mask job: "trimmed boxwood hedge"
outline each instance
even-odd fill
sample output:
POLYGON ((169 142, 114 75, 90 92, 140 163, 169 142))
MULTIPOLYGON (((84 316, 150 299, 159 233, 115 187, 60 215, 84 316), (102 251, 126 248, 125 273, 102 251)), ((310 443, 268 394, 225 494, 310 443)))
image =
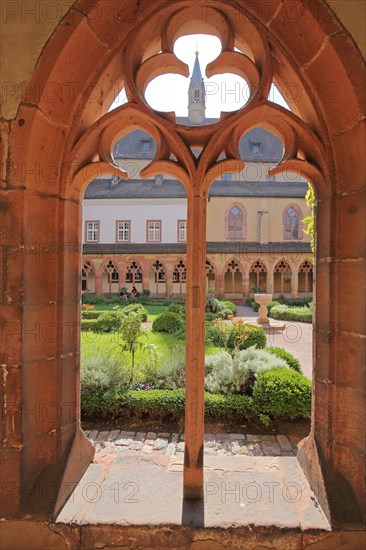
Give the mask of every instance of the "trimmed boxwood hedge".
POLYGON ((98 319, 99 317, 103 312, 102 310, 98 311, 83 311, 82 314, 82 319, 98 319))
POLYGON ((98 329, 98 324, 97 326, 98 320, 99 319, 81 319, 81 330, 84 331, 97 331, 98 329))
POLYGON ((170 311, 165 311, 156 317, 152 325, 152 330, 156 332, 174 333, 180 330, 184 326, 184 322, 181 316, 177 313, 170 311))
POLYGON ((300 373, 302 373, 302 372, 299 360, 292 355, 291 353, 280 347, 276 347, 272 346, 264 349, 268 352, 286 361, 286 362, 291 369, 300 373))
POLYGON ((313 310, 305 306, 303 307, 289 307, 285 305, 276 306, 271 309, 270 314, 272 318, 299 322, 312 323, 313 317, 313 310))
POLYGON ((291 419, 299 417, 309 418, 311 414, 311 408, 312 386, 310 381, 306 377, 299 373, 289 369, 276 369, 262 373, 258 376, 253 390, 253 398, 258 414, 267 414, 275 418, 287 418, 291 419))
MULTIPOLYGON (((90 389, 84 388, 81 392, 81 409, 84 416, 117 417, 140 417, 145 416, 162 420, 167 419, 177 421, 184 419, 185 397, 185 390, 127 390, 119 388, 101 389, 90 389)), ((227 396, 205 393, 205 417, 213 419, 229 418, 238 419, 249 419, 255 417, 255 409, 252 398, 244 395, 227 396)))

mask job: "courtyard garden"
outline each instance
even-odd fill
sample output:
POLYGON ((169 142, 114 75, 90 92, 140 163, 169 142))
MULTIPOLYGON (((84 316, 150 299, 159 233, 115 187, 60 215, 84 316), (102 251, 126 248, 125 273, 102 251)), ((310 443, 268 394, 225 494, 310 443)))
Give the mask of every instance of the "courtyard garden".
MULTIPOLYGON (((167 300, 163 302, 151 301, 148 296, 126 302, 117 297, 110 300, 93 296, 83 300, 81 326, 81 403, 84 422, 96 419, 109 423, 121 420, 125 423, 135 422, 183 425, 185 398, 185 306, 183 302, 167 300)), ((208 422, 248 422, 266 429, 275 427, 278 422, 309 419, 311 409, 311 382, 302 374, 300 362, 283 348, 267 346, 265 331, 254 323, 246 323, 240 318, 235 317, 237 307, 233 303, 215 298, 208 298, 206 305, 205 371, 205 417, 208 422)), ((282 304, 291 310, 293 306, 282 304)), ((275 304, 272 310, 279 307, 275 304)))

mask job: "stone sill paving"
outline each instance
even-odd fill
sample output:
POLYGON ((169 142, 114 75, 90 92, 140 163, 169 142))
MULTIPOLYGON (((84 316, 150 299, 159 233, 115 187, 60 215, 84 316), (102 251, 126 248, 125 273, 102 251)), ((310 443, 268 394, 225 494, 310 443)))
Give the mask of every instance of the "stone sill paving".
POLYGON ((134 432, 114 430, 101 432, 93 431, 86 434, 96 447, 96 456, 57 518, 56 523, 75 526, 102 525, 169 527, 189 526, 194 528, 217 529, 259 528, 272 526, 282 531, 293 530, 299 533, 310 531, 330 531, 330 526, 313 493, 295 456, 296 450, 286 436, 238 434, 206 434, 204 469, 204 499, 200 501, 183 501, 183 481, 184 437, 177 434, 148 432, 134 432))
MULTIPOLYGON (((85 431, 86 435, 96 448, 96 457, 94 461, 100 461, 104 456, 111 455, 116 458, 121 453, 127 453, 133 455, 167 455, 182 458, 184 453, 184 435, 164 432, 140 432, 117 430, 99 432, 95 431, 85 431)), ((235 455, 258 456, 295 456, 297 451, 297 445, 294 440, 290 441, 285 435, 265 435, 213 433, 206 433, 205 438, 204 451, 207 456, 231 456, 235 455)))

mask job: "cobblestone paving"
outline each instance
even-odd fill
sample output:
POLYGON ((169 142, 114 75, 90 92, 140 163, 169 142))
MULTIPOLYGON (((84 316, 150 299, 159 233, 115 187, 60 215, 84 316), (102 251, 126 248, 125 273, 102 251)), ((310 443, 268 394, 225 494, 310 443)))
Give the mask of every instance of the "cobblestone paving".
MULTIPOLYGON (((127 453, 131 455, 165 455, 183 458, 184 450, 184 435, 173 433, 167 433, 123 431, 116 430, 99 432, 95 430, 85 432, 89 439, 95 447, 97 453, 104 452, 114 455, 121 453, 127 453)), ((297 451, 297 441, 284 435, 258 435, 233 433, 229 434, 223 433, 206 433, 205 438, 205 454, 215 456, 231 456, 236 455, 259 456, 295 456, 297 451)))

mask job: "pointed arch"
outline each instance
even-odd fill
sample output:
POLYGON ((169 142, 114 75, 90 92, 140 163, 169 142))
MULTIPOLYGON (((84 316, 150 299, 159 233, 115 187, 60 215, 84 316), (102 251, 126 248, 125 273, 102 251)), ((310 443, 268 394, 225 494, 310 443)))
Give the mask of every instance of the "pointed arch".
POLYGON ((286 294, 291 293, 292 289, 291 278, 292 280, 292 270, 288 261, 284 258, 277 262, 274 268, 274 273, 273 277, 274 283, 274 293, 281 294, 286 294))
POLYGON ((82 266, 82 293, 95 293, 95 268, 92 262, 88 259, 84 259, 82 266))
POLYGON ((110 294, 119 292, 120 282, 120 276, 117 265, 110 259, 107 259, 104 263, 102 267, 102 292, 110 294))
POLYGON ((283 212, 283 236, 284 240, 301 240, 303 237, 302 225, 301 223, 303 216, 301 209, 298 205, 294 204, 290 204, 286 206, 283 212))
POLYGON ((241 264, 236 258, 232 258, 226 265, 224 269, 224 288, 225 294, 234 294, 243 293, 243 286, 244 270, 241 264))
POLYGON ((307 259, 302 262, 303 263, 299 266, 298 273, 298 293, 305 293, 305 295, 312 294, 313 290, 313 264, 311 260, 307 259))
POLYGON ((246 236, 246 212, 245 208, 241 203, 235 202, 226 210, 225 215, 225 231, 226 239, 233 240, 245 240, 246 236))
POLYGON ((267 281, 268 269, 263 260, 257 259, 251 266, 249 272, 249 287, 251 291, 256 292, 267 292, 267 281))
POLYGON ((212 261, 207 258, 206 259, 206 292, 209 294, 215 294, 216 288, 216 268, 212 261))
POLYGON ((150 265, 148 272, 149 282, 149 289, 151 294, 158 295, 166 295, 166 285, 167 281, 166 270, 165 264, 159 259, 155 259, 150 265))
POLYGON ((185 293, 186 285, 187 272, 186 268, 186 264, 184 260, 180 259, 175 265, 173 271, 173 294, 179 294, 181 295, 185 293))
POLYGON ((142 290, 142 280, 143 282, 142 268, 140 264, 137 260, 131 260, 126 268, 125 277, 125 281, 124 281, 127 286, 128 290, 131 290, 134 285, 140 293, 142 290))

